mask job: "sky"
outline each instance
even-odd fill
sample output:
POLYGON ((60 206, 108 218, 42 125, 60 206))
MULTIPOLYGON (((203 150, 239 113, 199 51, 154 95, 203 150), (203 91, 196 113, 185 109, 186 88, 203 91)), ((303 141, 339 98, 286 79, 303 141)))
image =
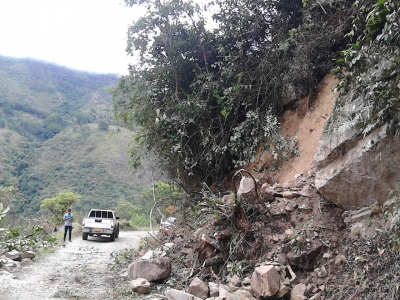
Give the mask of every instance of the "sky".
POLYGON ((122 75, 128 74, 128 64, 135 60, 126 54, 126 33, 129 25, 143 13, 138 7, 132 8, 126 7, 123 0, 0 0, 0 55, 24 58, 28 57, 50 62, 73 69, 98 73, 112 73, 122 75))

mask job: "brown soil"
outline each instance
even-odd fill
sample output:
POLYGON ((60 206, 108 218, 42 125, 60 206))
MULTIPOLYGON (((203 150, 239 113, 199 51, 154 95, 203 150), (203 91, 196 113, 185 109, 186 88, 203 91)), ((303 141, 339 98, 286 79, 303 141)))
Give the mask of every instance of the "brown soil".
POLYGON ((327 119, 331 113, 337 95, 333 90, 336 80, 333 75, 329 75, 321 82, 317 96, 310 104, 308 96, 297 102, 295 108, 286 110, 280 119, 281 127, 281 132, 285 138, 289 139, 294 136, 297 136, 297 143, 300 155, 289 159, 274 175, 274 179, 278 182, 283 183, 288 182, 293 179, 295 174, 304 174, 313 168, 313 157, 327 119))

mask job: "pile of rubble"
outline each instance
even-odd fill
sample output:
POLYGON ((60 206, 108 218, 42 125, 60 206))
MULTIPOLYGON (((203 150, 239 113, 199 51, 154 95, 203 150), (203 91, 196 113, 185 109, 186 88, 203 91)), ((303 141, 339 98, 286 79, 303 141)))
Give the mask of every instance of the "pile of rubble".
POLYGON ((36 257, 36 254, 32 251, 20 252, 16 250, 11 250, 13 251, 8 251, 0 252, 0 269, 3 269, 8 272, 12 272, 13 271, 19 267, 24 266, 31 264, 32 264, 32 260, 36 257))
POLYGON ((192 299, 288 299, 296 300, 305 299, 332 299, 332 287, 348 263, 346 255, 350 256, 346 243, 366 236, 370 224, 375 222, 372 231, 379 227, 378 223, 386 228, 393 225, 379 221, 374 217, 383 216, 382 212, 393 210, 393 203, 386 203, 382 206, 376 203, 368 207, 349 212, 323 201, 311 182, 311 178, 301 175, 289 186, 272 186, 266 183, 260 188, 260 196, 256 192, 256 187, 249 178, 242 179, 237 194, 239 201, 230 194, 220 199, 206 199, 202 211, 205 216, 199 226, 183 226, 161 232, 160 237, 165 243, 161 246, 148 252, 129 265, 128 276, 132 290, 138 293, 145 294, 163 290, 162 294, 155 294, 148 299, 167 299, 171 300, 192 299), (218 208, 219 214, 214 213, 218 208))

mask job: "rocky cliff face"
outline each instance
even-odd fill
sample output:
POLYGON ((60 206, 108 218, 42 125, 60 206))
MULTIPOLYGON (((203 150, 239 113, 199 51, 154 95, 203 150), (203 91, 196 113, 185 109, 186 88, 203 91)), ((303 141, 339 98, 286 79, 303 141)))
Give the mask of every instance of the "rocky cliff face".
POLYGON ((332 143, 329 136, 324 135, 321 140, 315 156, 316 163, 319 163, 315 178, 315 186, 325 198, 339 206, 346 209, 352 209, 365 206, 368 206, 376 202, 383 204, 390 196, 394 192, 398 190, 400 159, 400 144, 397 138, 387 136, 387 125, 375 130, 365 137, 360 136, 337 143, 332 143))
MULTIPOLYGON (((389 96, 396 88, 396 78, 387 78, 384 71, 393 68, 393 61, 389 62, 385 59, 365 68, 365 74, 363 78, 362 86, 366 86, 366 90, 361 90, 355 78, 349 78, 352 82, 349 89, 340 93, 336 98, 334 108, 324 129, 318 146, 315 150, 314 163, 316 167, 315 186, 324 197, 342 208, 349 209, 370 205, 376 201, 382 204, 394 193, 399 191, 400 176, 398 172, 400 161, 400 139, 392 132, 394 118, 390 118, 390 112, 383 110, 377 112, 370 106, 375 106, 373 101, 367 100, 374 89, 378 90, 392 85, 392 91, 387 91, 389 96), (386 121, 382 122, 381 114, 388 114, 386 121)), ((391 102, 399 101, 393 98, 391 102)))

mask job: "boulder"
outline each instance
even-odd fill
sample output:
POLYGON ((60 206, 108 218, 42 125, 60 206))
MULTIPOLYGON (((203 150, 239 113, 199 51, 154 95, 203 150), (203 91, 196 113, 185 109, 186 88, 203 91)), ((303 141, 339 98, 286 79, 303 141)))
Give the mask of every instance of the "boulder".
POLYGON ((150 282, 147 280, 143 278, 138 278, 134 280, 131 280, 130 282, 130 286, 133 292, 136 292, 140 294, 148 294, 150 290, 150 282))
POLYGON ((23 266, 29 265, 33 263, 31 259, 29 258, 23 258, 20 263, 22 267, 23 266))
POLYGON ((290 290, 291 289, 287 286, 283 284, 280 287, 279 291, 272 297, 275 299, 280 299, 284 297, 290 290))
POLYGON ((208 284, 210 295, 210 297, 219 297, 219 288, 218 284, 213 282, 209 282, 208 284))
POLYGON ((247 291, 243 290, 239 290, 237 291, 225 299, 228 300, 251 300, 256 299, 247 291))
POLYGON ((306 285, 302 284, 298 284, 294 286, 291 292, 291 296, 290 300, 303 300, 307 298, 304 295, 304 294, 306 290, 306 285))
POLYGON ((238 199, 254 200, 257 199, 256 187, 253 178, 247 177, 242 177, 240 183, 238 191, 237 190, 237 195, 238 199))
POLYGON ((193 295, 200 298, 207 298, 209 293, 209 289, 207 285, 207 284, 197 277, 193 279, 188 288, 188 292, 193 295))
POLYGON ((276 192, 268 183, 264 183, 261 187, 261 189, 260 189, 262 197, 267 201, 273 201, 275 196, 276 192))
POLYGON ((22 259, 21 254, 20 252, 16 250, 11 250, 13 251, 9 251, 5 253, 4 252, 4 256, 14 261, 21 261, 22 259))
POLYGON ((230 283, 234 286, 239 287, 241 286, 241 282, 239 276, 235 274, 235 276, 234 274, 230 280, 230 283))
POLYGON ((155 281, 167 278, 170 274, 171 270, 171 261, 169 257, 161 257, 163 258, 158 258, 146 260, 141 260, 131 263, 128 268, 128 278, 132 280, 139 278, 144 278, 151 282, 151 281, 155 281))
POLYGON ((165 294, 168 300, 202 300, 202 299, 188 293, 174 289, 168 289, 165 294))
POLYGON ((229 292, 227 287, 225 285, 221 284, 219 286, 219 297, 217 298, 224 299, 225 299, 229 297, 230 295, 231 297, 231 292, 229 292))
POLYGON ((319 146, 314 157, 315 162, 317 165, 317 171, 315 177, 315 186, 324 197, 333 203, 347 210, 365 206, 369 206, 377 202, 381 204, 386 201, 397 185, 398 179, 398 171, 400 167, 400 144, 398 138, 386 136, 387 124, 373 131, 364 138, 360 137, 354 136, 354 132, 343 133, 343 136, 337 137, 329 135, 321 138, 319 146))
POLYGON ((37 256, 36 255, 33 251, 28 251, 24 252, 22 255, 21 253, 21 258, 24 259, 26 258, 33 259, 37 256))
POLYGON ((280 285, 280 275, 273 265, 269 265, 267 266, 261 266, 256 268, 252 275, 251 280, 251 291, 253 295, 257 298, 264 297, 270 297, 279 291, 280 285))

